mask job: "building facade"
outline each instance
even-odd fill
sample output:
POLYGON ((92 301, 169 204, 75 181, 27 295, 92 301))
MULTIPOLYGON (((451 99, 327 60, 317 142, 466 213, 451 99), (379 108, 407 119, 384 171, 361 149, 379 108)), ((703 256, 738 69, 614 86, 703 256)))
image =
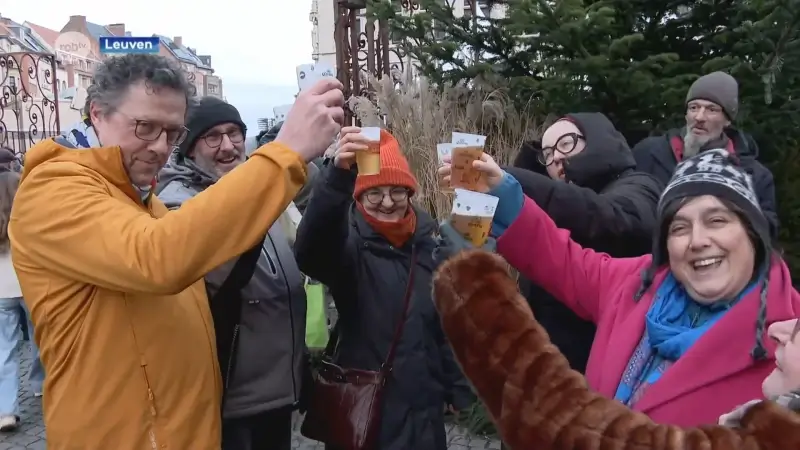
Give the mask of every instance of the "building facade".
MULTIPOLYGON (((131 36, 124 23, 102 25, 90 22, 83 15, 73 15, 59 31, 29 22, 19 23, 0 15, 0 86, 4 95, 0 97, 0 144, 21 153, 35 143, 81 120, 86 98, 86 89, 91 85, 94 70, 107 56, 100 52, 99 41, 102 37, 131 36)), ((222 79, 214 73, 210 55, 199 55, 196 50, 185 45, 181 37, 152 35, 160 38, 160 54, 179 64, 187 73, 199 96, 213 96, 224 99, 222 79)))
POLYGON ((58 127, 58 104, 56 98, 57 85, 54 61, 47 47, 29 27, 5 17, 0 17, 0 87, 2 91, 0 98, 0 145, 14 149, 27 147, 22 144, 28 141, 31 134, 47 137, 58 127))

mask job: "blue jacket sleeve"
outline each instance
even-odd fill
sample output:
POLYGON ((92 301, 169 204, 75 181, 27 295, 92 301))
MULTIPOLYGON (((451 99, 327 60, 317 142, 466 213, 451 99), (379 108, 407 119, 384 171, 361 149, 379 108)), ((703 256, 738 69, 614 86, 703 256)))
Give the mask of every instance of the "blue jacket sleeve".
POLYGON ((503 178, 500 184, 490 191, 489 194, 498 197, 499 201, 492 225, 491 235, 496 238, 500 237, 511 225, 518 217, 524 202, 524 196, 522 188, 518 181, 514 177, 505 171, 503 178))

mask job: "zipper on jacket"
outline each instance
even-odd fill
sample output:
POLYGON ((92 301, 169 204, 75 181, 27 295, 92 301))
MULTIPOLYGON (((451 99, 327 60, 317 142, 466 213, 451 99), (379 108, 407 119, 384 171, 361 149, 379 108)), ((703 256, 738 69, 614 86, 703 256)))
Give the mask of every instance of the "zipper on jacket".
POLYGON ((289 302, 290 322, 291 342, 291 375, 294 398, 294 402, 293 406, 297 406, 299 402, 300 393, 298 392, 294 366, 295 362, 295 350, 296 346, 295 327, 293 305, 293 298, 289 284, 284 271, 284 278, 287 289, 287 291, 289 302))
POLYGON ((153 425, 148 434, 151 446, 154 450, 158 448, 158 442, 156 438, 155 427, 155 422, 157 414, 155 403, 154 394, 149 379, 146 368, 146 363, 142 357, 140 364, 147 389, 148 402, 150 407, 150 412, 153 419, 153 425))
MULTIPOLYGON (((294 364, 295 364, 296 334, 295 329, 295 325, 292 290, 288 280, 286 272, 279 255, 274 241, 271 235, 267 233, 269 239, 273 249, 275 252, 275 259, 278 263, 285 286, 289 303, 291 343, 291 368, 290 372, 291 374, 293 394, 294 398, 293 407, 299 406, 300 397, 300 393, 297 388, 297 383, 294 364)), ((268 259, 269 259, 269 253, 264 249, 268 259)))
POLYGON ((233 365, 234 355, 236 348, 240 325, 236 324, 234 328, 230 351, 229 356, 227 363, 225 384, 226 391, 230 384, 233 365))
POLYGON ((154 417, 158 414, 155 406, 154 395, 147 373, 146 367, 146 363, 142 360, 140 364, 146 385, 147 390, 148 402, 149 402, 151 415, 154 417))
MULTIPOLYGON (((156 438, 155 430, 157 426, 156 423, 157 411, 155 401, 155 396, 147 372, 147 363, 141 350, 133 321, 130 315, 128 315, 128 320, 135 347, 139 354, 140 362, 140 366, 146 387, 149 408, 152 418, 152 424, 148 434, 152 448, 158 448, 158 442, 156 438)), ((128 305, 126 300, 125 306, 127 310, 128 305)))

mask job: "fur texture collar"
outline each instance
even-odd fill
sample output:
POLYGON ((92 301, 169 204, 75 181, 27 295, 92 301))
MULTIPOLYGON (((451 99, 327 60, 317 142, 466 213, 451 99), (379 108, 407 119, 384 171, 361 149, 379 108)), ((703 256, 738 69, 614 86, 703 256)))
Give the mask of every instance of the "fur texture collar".
POLYGON ((775 401, 762 401, 748 405, 736 427, 714 426, 687 429, 656 424, 643 414, 632 411, 620 403, 590 391, 583 376, 569 368, 567 360, 549 340, 547 333, 538 323, 508 272, 508 265, 500 256, 477 250, 462 253, 449 260, 437 272, 434 282, 435 297, 446 334, 465 373, 486 405, 504 441, 511 449, 564 450, 639 450, 773 450, 800 449, 800 415, 775 401))

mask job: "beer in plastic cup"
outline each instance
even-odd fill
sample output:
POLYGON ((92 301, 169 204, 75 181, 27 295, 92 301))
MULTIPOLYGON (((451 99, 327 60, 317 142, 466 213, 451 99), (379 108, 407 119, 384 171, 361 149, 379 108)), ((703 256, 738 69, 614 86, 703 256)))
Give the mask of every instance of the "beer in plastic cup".
POLYGON ((488 239, 491 228, 492 222, 499 200, 497 197, 464 189, 456 188, 451 217, 451 226, 476 247, 482 247, 488 239))
MULTIPOLYGON (((440 168, 444 163, 443 158, 447 156, 451 156, 453 145, 452 143, 443 143, 441 144, 437 144, 437 152, 439 164, 440 168)), ((454 193, 453 192, 453 188, 451 186, 442 188, 442 192, 450 194, 454 193)))
POLYGON ((359 175, 375 175, 379 174, 381 166, 380 161, 380 127, 366 127, 361 129, 360 134, 368 140, 369 147, 365 150, 356 152, 356 161, 359 175))
POLYGON ((484 174, 473 167, 473 162, 480 159, 483 152, 486 138, 485 136, 454 132, 452 135, 452 146, 451 163, 452 167, 451 178, 451 186, 454 188, 461 188, 476 191, 482 191, 487 189, 487 185, 484 174))

